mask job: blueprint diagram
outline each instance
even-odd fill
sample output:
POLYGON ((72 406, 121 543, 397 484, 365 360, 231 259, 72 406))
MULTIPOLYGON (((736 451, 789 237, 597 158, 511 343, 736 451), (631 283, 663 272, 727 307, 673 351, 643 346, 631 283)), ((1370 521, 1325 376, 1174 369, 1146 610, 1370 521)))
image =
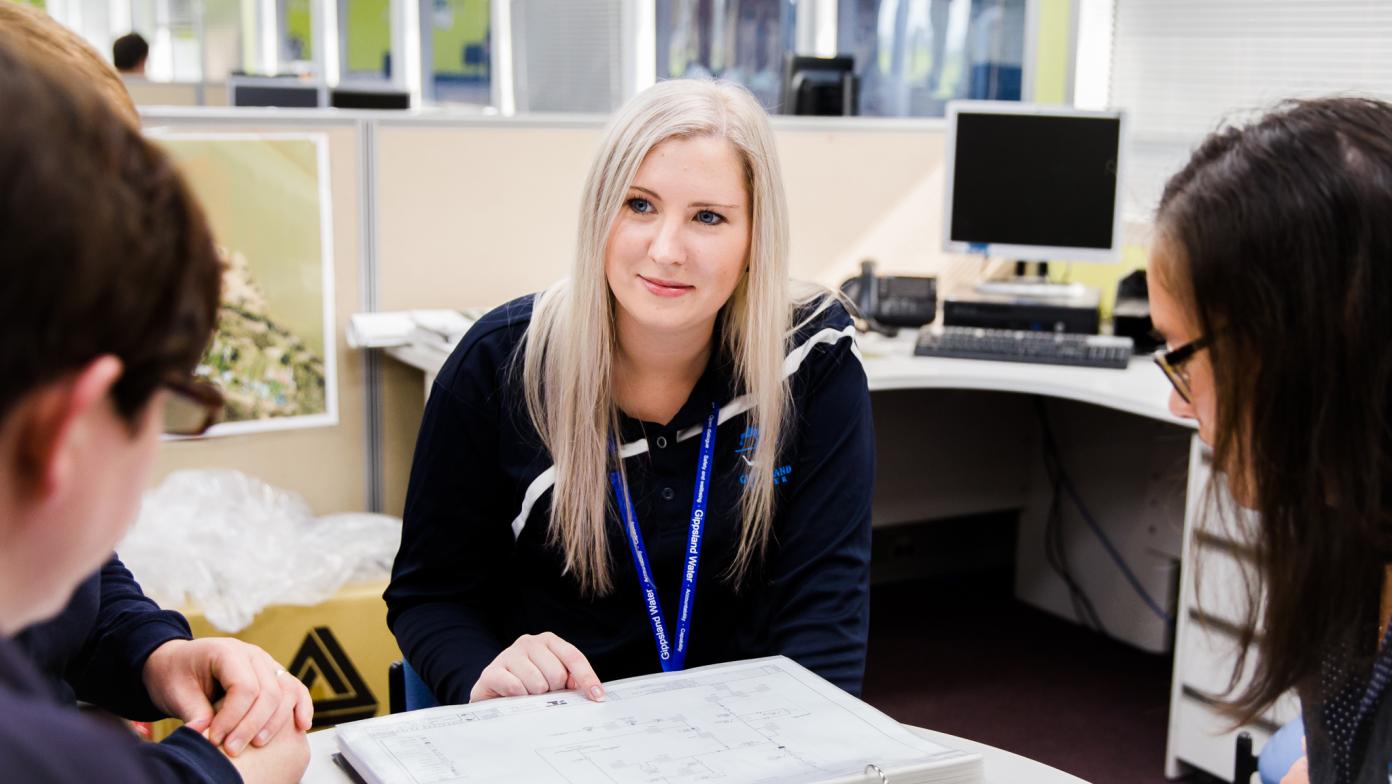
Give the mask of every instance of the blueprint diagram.
POLYGON ((594 703, 571 691, 387 716, 339 726, 339 747, 362 776, 375 784, 447 784, 507 780, 564 784, 781 784, 785 782, 860 781, 870 762, 885 770, 943 771, 921 781, 971 781, 979 758, 929 742, 789 660, 777 657, 615 681, 607 686, 606 702, 594 703))

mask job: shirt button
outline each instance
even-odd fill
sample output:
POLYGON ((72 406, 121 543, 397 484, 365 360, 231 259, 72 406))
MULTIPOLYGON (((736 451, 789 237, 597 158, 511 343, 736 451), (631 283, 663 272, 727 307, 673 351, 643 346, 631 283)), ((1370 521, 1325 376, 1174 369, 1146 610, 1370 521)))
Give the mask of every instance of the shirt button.
POLYGON ((665 436, 658 436, 656 439, 656 444, 658 448, 667 448, 668 442, 665 436))
POLYGON ((665 501, 672 501, 675 497, 675 491, 670 487, 664 487, 661 491, 661 498, 665 501))

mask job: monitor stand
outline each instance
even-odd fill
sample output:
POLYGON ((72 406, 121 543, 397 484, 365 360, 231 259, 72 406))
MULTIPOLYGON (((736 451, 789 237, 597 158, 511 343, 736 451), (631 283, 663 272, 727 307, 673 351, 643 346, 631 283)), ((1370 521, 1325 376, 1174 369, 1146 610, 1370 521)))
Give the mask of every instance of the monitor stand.
POLYGON ((1058 300, 1075 299, 1088 294, 1088 287, 1077 283, 1066 284, 1022 279, 1012 279, 1001 281, 987 281, 979 284, 974 288, 978 294, 1035 299, 1058 300))
POLYGON ((975 288, 977 294, 1007 297, 1024 298, 1034 300, 1075 300, 1090 293, 1088 287, 1078 284, 1053 283, 1048 281, 1048 262, 1037 262, 1037 270, 1035 275, 1028 274, 1028 262, 1017 260, 1015 276, 1007 280, 987 281, 978 284, 975 288))

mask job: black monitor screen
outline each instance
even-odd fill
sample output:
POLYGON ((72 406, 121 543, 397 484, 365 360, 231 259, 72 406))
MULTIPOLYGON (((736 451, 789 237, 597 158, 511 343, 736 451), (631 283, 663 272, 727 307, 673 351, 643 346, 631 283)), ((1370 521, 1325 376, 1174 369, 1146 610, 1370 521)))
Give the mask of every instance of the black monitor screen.
POLYGON ((404 91, 384 90, 356 90, 334 89, 331 94, 330 101, 331 107, 349 109, 400 110, 410 109, 410 94, 404 91))
POLYGON ((1005 244, 1106 250, 1112 247, 1117 188, 1120 121, 1117 117, 1093 117, 974 113, 963 111, 957 117, 953 170, 950 241, 977 244, 1005 244))
POLYGON ((318 105, 319 91, 317 87, 292 85, 237 85, 234 94, 234 105, 240 107, 314 108, 318 105))

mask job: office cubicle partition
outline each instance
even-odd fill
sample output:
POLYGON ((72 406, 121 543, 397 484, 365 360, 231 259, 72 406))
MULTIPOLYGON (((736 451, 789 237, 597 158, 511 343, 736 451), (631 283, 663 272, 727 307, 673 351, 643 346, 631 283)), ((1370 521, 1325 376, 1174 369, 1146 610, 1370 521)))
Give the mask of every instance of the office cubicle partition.
POLYGON ((123 80, 134 102, 141 107, 191 107, 198 106, 219 107, 228 106, 227 84, 223 82, 160 82, 138 77, 124 77, 123 80))
MULTIPOLYGON (((146 127, 199 132, 323 132, 330 139, 339 356, 340 423, 332 428, 172 444, 160 461, 160 476, 179 467, 212 465, 238 468, 303 492, 320 513, 361 508, 400 514, 421 410, 419 379, 411 371, 346 348, 341 337, 346 318, 355 311, 443 307, 489 307, 541 288, 567 274, 573 252, 581 186, 603 131, 604 118, 587 116, 492 117, 469 114, 418 113, 391 117, 370 113, 282 110, 152 109, 145 112, 146 127)), ((831 286, 853 273, 862 258, 875 258, 886 273, 938 274, 948 281, 979 276, 980 262, 944 257, 935 216, 940 214, 942 127, 938 120, 857 120, 778 118, 774 122, 792 224, 791 275, 831 286)))
POLYGON ((163 133, 269 133, 322 134, 327 141, 332 223, 334 314, 337 365, 338 423, 327 426, 172 442, 162 448, 153 474, 156 483, 173 471, 186 468, 233 468, 304 496, 317 514, 370 509, 365 487, 369 483, 368 386, 362 353, 348 349, 342 335, 350 315, 363 309, 363 226, 367 223, 363 151, 364 128, 358 119, 326 119, 322 113, 274 113, 221 110, 155 110, 144 111, 145 128, 163 133))
MULTIPOLYGON (((603 118, 571 116, 499 118, 471 116, 412 116, 374 121, 377 306, 382 310, 441 307, 492 306, 542 288, 567 274, 572 260, 582 184, 603 134, 603 118)), ((787 187, 792 228, 792 275, 832 286, 852 273, 862 257, 877 257, 883 269, 927 275, 953 264, 941 255, 936 220, 941 188, 942 135, 940 121, 882 121, 856 125, 842 121, 775 118, 775 134, 787 187)), ((383 508, 394 513, 401 509, 420 410, 419 376, 396 365, 381 368, 383 508)), ((965 264, 974 276, 982 266, 970 260, 965 264)))

